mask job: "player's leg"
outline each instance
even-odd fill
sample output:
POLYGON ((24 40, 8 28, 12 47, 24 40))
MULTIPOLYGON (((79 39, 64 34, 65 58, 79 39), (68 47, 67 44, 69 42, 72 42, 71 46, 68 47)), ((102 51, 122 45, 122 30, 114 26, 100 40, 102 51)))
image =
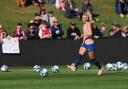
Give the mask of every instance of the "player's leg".
POLYGON ((69 66, 71 65, 67 65, 67 66, 71 71, 75 71, 80 63, 81 63, 81 59, 85 52, 86 52, 86 48, 82 47, 80 47, 79 52, 74 63, 73 62, 74 65, 69 66))
POLYGON ((100 70, 101 68, 101 66, 98 60, 95 59, 94 55, 94 51, 90 51, 92 52, 88 52, 88 56, 92 63, 94 63, 100 70))
POLYGON ((100 63, 94 56, 94 51, 89 51, 91 52, 88 52, 89 59, 93 62, 91 63, 94 63, 99 69, 98 75, 102 75, 104 72, 104 68, 100 66, 102 65, 100 63))
POLYGON ((78 54, 74 63, 75 63, 75 67, 76 67, 81 63, 81 59, 84 54, 85 54, 86 50, 86 48, 82 47, 81 46, 78 54))

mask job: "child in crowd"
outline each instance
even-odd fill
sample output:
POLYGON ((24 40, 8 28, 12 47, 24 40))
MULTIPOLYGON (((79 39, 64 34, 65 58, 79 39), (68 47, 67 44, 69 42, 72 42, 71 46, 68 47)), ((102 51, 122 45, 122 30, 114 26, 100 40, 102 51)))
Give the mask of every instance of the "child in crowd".
POLYGON ((24 30, 23 32, 22 24, 21 23, 17 23, 17 25, 15 31, 13 33, 13 37, 15 37, 19 39, 20 40, 26 40, 26 36, 24 30))
POLYGON ((42 21, 42 22, 39 27, 39 31, 38 36, 39 34, 40 39, 51 39, 52 35, 50 28, 49 29, 47 21, 42 21))
POLYGON ((49 11, 48 16, 48 22, 50 27, 53 26, 53 21, 57 18, 53 15, 53 11, 49 11))

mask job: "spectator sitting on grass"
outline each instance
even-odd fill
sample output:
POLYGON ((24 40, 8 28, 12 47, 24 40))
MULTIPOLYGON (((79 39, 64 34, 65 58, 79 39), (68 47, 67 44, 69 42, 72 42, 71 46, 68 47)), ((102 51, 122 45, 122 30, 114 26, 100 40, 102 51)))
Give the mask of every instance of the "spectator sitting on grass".
POLYGON ((48 15, 45 10, 46 9, 42 9, 40 13, 36 13, 34 19, 32 20, 38 20, 36 21, 43 20, 44 20, 48 22, 48 15))
POLYGON ((127 38, 128 38, 128 25, 126 25, 125 27, 124 25, 123 31, 121 33, 122 37, 127 38))
POLYGON ((44 4, 39 4, 38 7, 38 13, 36 13, 40 15, 43 10, 45 10, 45 8, 44 4))
POLYGON ((57 18, 53 15, 53 11, 49 11, 48 18, 49 25, 50 27, 53 26, 53 21, 57 18))
MULTIPOLYGON (((34 23, 34 25, 36 33, 38 33, 39 33, 39 27, 42 21, 42 20, 37 17, 33 18, 35 19, 30 19, 32 20, 28 23, 34 23)), ((38 34, 37 35, 37 39, 39 39, 39 38, 38 34)))
POLYGON ((10 37, 2 25, 0 25, 0 39, 2 39, 10 37))
POLYGON ((81 17, 84 13, 88 13, 89 15, 89 19, 92 19, 89 21, 93 21, 93 9, 91 3, 90 5, 90 0, 84 0, 84 2, 82 6, 81 7, 81 17))
POLYGON ((120 16, 121 17, 123 18, 125 15, 125 13, 128 18, 128 0, 115 0, 115 3, 116 11, 120 16))
POLYGON ((40 39, 51 39, 52 35, 50 28, 49 29, 47 21, 42 21, 42 22, 39 27, 39 31, 38 36, 39 34, 40 39))
POLYGON ((26 31, 26 36, 27 40, 33 40, 38 39, 38 34, 36 30, 36 27, 34 23, 29 23, 28 26, 28 31, 26 31))
POLYGON ((38 12, 36 14, 35 12, 35 16, 34 19, 39 20, 40 19, 48 21, 48 16, 46 12, 46 10, 43 4, 39 4, 38 8, 38 12))
POLYGON ((70 18, 80 18, 80 12, 79 8, 76 8, 74 0, 67 0, 67 2, 65 4, 65 17, 70 18))
POLYGON ((81 7, 81 12, 83 13, 85 13, 89 10, 92 14, 93 10, 92 5, 91 6, 90 0, 82 0, 84 1, 82 6, 81 7))
POLYGON ((54 19, 53 22, 53 26, 51 26, 52 38, 53 39, 62 39, 62 37, 64 33, 62 28, 57 19, 54 19))
POLYGON ((33 23, 35 28, 36 28, 37 31, 39 28, 40 23, 41 25, 42 20, 37 18, 33 18, 35 19, 31 19, 29 23, 33 23))
POLYGON ((80 31, 78 27, 76 27, 76 25, 74 21, 71 21, 69 28, 67 30, 67 38, 69 39, 78 40, 81 35, 80 31))
POLYGON ((19 39, 20 40, 24 40, 22 39, 26 40, 26 36, 23 30, 22 25, 21 23, 17 23, 17 25, 15 31, 13 33, 13 37, 15 37, 19 39))
POLYGON ((65 0, 56 0, 55 6, 57 10, 58 9, 64 11, 65 11, 65 0))
POLYGON ((106 27, 104 23, 101 23, 100 28, 97 29, 96 32, 95 38, 100 38, 104 37, 104 34, 106 30, 106 27))
POLYGON ((115 38, 121 38, 121 28, 119 24, 115 23, 112 25, 112 29, 109 30, 110 37, 115 38))
POLYGON ((48 14, 47 14, 45 9, 44 8, 41 12, 40 17, 40 19, 44 20, 48 22, 48 14))

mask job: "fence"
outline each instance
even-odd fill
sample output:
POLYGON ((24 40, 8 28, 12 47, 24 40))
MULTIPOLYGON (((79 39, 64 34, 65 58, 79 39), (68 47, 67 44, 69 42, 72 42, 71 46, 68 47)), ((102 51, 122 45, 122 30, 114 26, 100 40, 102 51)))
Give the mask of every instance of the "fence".
MULTIPOLYGON (((55 64, 60 65, 71 64, 75 58, 80 46, 82 41, 66 40, 30 40, 28 41, 20 41, 20 44, 21 54, 17 55, 2 54, 2 52, 0 52, 0 65, 5 64, 9 65, 10 66, 32 66, 36 64, 41 65, 51 65, 55 64)), ((128 39, 115 39, 106 38, 102 39, 96 39, 96 48, 95 55, 98 60, 100 60, 101 63, 115 62, 119 61, 128 62, 128 39)), ((88 62, 88 58, 86 55, 82 58, 85 59, 87 59, 88 62)), ((83 61, 85 61, 84 59, 83 61)))

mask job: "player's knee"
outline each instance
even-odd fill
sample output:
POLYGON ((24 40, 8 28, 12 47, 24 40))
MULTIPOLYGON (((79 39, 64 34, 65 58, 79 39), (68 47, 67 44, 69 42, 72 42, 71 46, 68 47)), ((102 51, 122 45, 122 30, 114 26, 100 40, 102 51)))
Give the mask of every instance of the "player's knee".
POLYGON ((79 51, 79 54, 83 56, 84 54, 84 52, 83 51, 79 51))
POLYGON ((84 55, 85 51, 86 51, 85 48, 80 48, 79 53, 80 55, 84 55))

